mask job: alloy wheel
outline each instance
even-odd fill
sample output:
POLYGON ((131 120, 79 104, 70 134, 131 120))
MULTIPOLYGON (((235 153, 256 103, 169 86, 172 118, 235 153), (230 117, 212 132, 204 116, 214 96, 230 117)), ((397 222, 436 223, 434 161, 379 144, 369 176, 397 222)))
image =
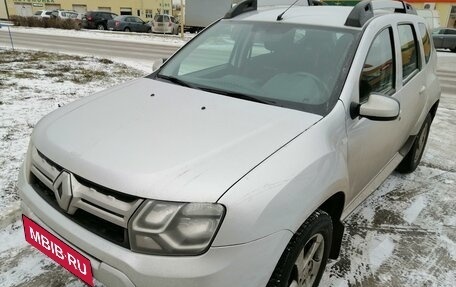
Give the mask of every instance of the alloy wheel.
POLYGON ((297 271, 295 277, 289 286, 290 287, 311 287, 314 283, 321 266, 325 247, 324 239, 322 234, 318 233, 311 237, 306 243, 300 253, 295 263, 295 267, 297 271))

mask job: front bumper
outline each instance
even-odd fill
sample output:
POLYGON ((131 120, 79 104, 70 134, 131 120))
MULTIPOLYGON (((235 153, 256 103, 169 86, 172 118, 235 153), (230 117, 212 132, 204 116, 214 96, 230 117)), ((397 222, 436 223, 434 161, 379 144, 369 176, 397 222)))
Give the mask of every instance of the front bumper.
POLYGON ((164 287, 178 286, 193 287, 216 286, 261 287, 265 286, 282 252, 282 246, 291 239, 292 233, 284 230, 248 243, 228 246, 212 247, 203 255, 182 257, 145 255, 136 253, 112 243, 86 230, 63 215, 41 198, 27 182, 24 167, 20 172, 18 188, 22 201, 23 213, 84 255, 91 261, 94 277, 108 286, 155 286, 164 287))

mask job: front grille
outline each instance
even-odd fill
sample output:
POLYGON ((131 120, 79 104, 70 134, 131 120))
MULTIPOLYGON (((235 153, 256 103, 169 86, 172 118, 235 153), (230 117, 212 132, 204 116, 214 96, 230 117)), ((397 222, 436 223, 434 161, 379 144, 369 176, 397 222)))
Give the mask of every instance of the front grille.
POLYGON ((128 222, 133 214, 143 201, 143 199, 115 191, 97 184, 71 173, 47 158, 41 153, 35 149, 32 152, 32 161, 30 178, 32 187, 43 199, 62 214, 76 223, 97 235, 109 241, 126 248, 130 248, 128 237, 128 222), (61 195, 62 186, 59 186, 59 201, 57 200, 54 185, 61 181, 63 173, 69 179, 66 184, 71 191, 69 195, 71 198, 67 209, 62 209, 60 203, 63 207, 61 195))
POLYGON ((33 174, 31 174, 31 185, 38 194, 49 204, 69 219, 93 233, 109 241, 126 248, 130 248, 128 237, 128 230, 94 215, 79 208, 72 216, 60 208, 53 191, 51 190, 44 184, 33 174))

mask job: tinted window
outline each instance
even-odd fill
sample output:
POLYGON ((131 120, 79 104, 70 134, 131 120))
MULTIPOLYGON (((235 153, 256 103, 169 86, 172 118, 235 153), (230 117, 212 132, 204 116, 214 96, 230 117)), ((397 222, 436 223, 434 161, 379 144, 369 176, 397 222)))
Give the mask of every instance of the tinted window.
POLYGON ((42 11, 39 11, 35 12, 34 16, 35 15, 41 15, 42 11))
POLYGON ((418 46, 413 26, 408 24, 406 25, 399 25, 398 28, 401 51, 402 62, 403 80, 410 76, 414 71, 419 69, 418 46))
POLYGON ((377 35, 370 48, 365 62, 363 68, 360 79, 360 100, 361 102, 365 101, 370 93, 389 94, 394 89, 395 61, 393 54, 393 45, 391 28, 387 28, 377 35))
POLYGON ((419 26, 422 39, 423 46, 425 58, 426 63, 428 62, 430 57, 431 51, 431 46, 430 37, 425 24, 424 23, 420 23, 419 26))
POLYGON ((456 35, 456 30, 448 29, 446 29, 445 32, 445 34, 456 35))

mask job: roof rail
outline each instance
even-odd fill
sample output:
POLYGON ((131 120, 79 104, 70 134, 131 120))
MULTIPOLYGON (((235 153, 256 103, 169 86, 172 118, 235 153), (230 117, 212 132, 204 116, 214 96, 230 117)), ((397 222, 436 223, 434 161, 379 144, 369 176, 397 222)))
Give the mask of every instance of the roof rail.
MULTIPOLYGON (((248 12, 257 10, 258 6, 281 5, 290 5, 295 1, 289 0, 244 0, 231 8, 225 15, 223 19, 228 19, 233 18, 241 14, 248 12)), ((305 6, 316 6, 327 5, 319 0, 302 0, 305 2, 305 6)))
POLYGON ((369 0, 363 0, 354 6, 347 19, 344 26, 358 27, 362 27, 370 19, 374 17, 374 10, 385 9, 394 9, 394 13, 417 14, 416 10, 408 3, 404 1, 400 0, 379 0, 375 1, 369 0))

